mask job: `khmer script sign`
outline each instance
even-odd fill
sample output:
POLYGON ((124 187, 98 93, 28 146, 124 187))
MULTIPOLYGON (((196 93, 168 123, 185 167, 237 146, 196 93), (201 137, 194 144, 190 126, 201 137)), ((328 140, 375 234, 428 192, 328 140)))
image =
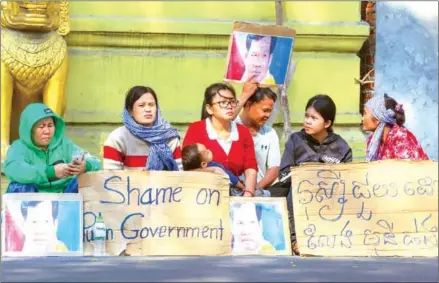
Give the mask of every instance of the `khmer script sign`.
POLYGON ((434 257, 438 255, 438 163, 430 161, 379 161, 381 162, 341 164, 337 165, 315 164, 294 168, 292 175, 292 183, 295 225, 299 249, 302 255, 337 256, 417 256, 434 257))

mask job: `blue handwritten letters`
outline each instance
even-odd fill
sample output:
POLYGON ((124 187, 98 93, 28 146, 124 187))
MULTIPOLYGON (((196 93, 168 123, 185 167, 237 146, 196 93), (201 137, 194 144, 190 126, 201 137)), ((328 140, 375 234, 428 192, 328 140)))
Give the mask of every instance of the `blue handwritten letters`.
MULTIPOLYGON (((167 237, 186 238, 197 238, 221 240, 223 239, 223 232, 224 228, 221 218, 218 222, 219 223, 218 227, 211 227, 207 226, 197 227, 188 227, 168 226, 164 225, 155 227, 149 227, 149 226, 130 229, 126 229, 125 226, 129 221, 137 217, 141 218, 145 217, 143 213, 133 213, 128 215, 127 215, 121 223, 119 231, 124 239, 131 240, 139 238, 141 239, 150 238, 163 238, 167 237)), ((92 229, 96 222, 97 216, 94 212, 86 212, 83 218, 89 218, 90 216, 93 220, 86 226, 84 226, 84 237, 85 241, 92 242, 94 241, 94 237, 92 229)), ((111 241, 115 239, 114 235, 115 231, 111 228, 107 228, 106 235, 106 240, 111 241)))
POLYGON ((157 188, 150 188, 140 189, 132 186, 130 180, 130 176, 126 176, 126 191, 121 191, 111 188, 111 181, 117 180, 117 181, 121 182, 122 178, 118 176, 112 176, 105 180, 104 185, 104 189, 108 191, 109 193, 118 195, 118 201, 101 200, 100 202, 103 204, 125 204, 130 205, 134 199, 135 203, 138 205, 157 205, 166 203, 177 202, 181 201, 179 194, 181 193, 182 189, 181 187, 171 188, 173 187, 157 188))
MULTIPOLYGON (((214 174, 210 174, 205 178, 186 177, 182 171, 180 176, 176 173, 160 172, 152 174, 131 173, 127 171, 118 175, 108 174, 103 181, 97 178, 93 188, 88 188, 81 191, 85 195, 95 196, 98 191, 100 198, 84 202, 84 233, 85 251, 86 255, 88 243, 92 244, 94 240, 93 229, 99 212, 103 213, 105 223, 107 227, 106 235, 107 247, 109 243, 116 243, 110 246, 110 254, 117 255, 121 252, 112 246, 120 247, 126 243, 144 243, 141 241, 148 241, 148 250, 142 251, 142 244, 139 245, 139 252, 132 255, 161 255, 163 250, 172 245, 179 246, 175 241, 185 241, 181 244, 182 250, 176 249, 173 254, 189 255, 194 254, 226 254, 230 242, 228 222, 229 207, 228 198, 228 182, 214 174), (155 240, 158 244, 154 245, 155 240)), ((86 196, 85 200, 90 199, 86 196)))

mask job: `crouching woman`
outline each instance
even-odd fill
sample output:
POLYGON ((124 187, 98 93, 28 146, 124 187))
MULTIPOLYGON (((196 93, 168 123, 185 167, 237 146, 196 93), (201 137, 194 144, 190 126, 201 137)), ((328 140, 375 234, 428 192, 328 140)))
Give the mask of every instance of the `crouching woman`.
POLYGON ((86 172, 99 170, 101 166, 100 160, 86 153, 78 146, 69 139, 65 137, 65 123, 63 119, 57 115, 49 108, 45 105, 40 103, 34 103, 27 106, 22 113, 20 118, 19 133, 19 139, 12 144, 7 153, 4 166, 4 173, 11 182, 8 186, 6 193, 29 193, 33 192, 54 193, 77 193, 78 189, 77 176, 86 172), (74 155, 80 158, 73 160, 74 155))

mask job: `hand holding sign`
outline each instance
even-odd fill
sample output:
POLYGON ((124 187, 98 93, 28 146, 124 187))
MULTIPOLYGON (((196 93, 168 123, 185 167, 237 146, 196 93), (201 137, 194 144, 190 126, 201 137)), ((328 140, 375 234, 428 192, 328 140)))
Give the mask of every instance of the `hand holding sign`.
POLYGON ((241 96, 239 97, 239 101, 237 106, 235 107, 234 111, 234 115, 233 119, 235 119, 239 114, 242 108, 247 101, 255 92, 259 85, 259 84, 256 79, 255 80, 253 75, 252 77, 248 78, 246 82, 244 84, 242 90, 241 96))
POLYGON ((240 95, 246 97, 246 100, 254 94, 259 85, 258 81, 255 78, 255 76, 250 76, 244 84, 242 90, 242 94, 240 95))

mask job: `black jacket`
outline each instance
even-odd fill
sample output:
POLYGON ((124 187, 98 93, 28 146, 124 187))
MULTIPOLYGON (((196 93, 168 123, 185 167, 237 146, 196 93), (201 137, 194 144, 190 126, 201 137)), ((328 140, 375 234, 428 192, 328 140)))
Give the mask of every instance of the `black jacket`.
POLYGON ((332 163, 351 162, 352 160, 352 150, 346 141, 338 135, 330 132, 323 142, 321 144, 316 140, 302 130, 300 132, 296 132, 291 135, 286 143, 284 153, 281 160, 279 178, 282 187, 291 187, 290 166, 297 166, 303 163, 310 162, 332 163))

